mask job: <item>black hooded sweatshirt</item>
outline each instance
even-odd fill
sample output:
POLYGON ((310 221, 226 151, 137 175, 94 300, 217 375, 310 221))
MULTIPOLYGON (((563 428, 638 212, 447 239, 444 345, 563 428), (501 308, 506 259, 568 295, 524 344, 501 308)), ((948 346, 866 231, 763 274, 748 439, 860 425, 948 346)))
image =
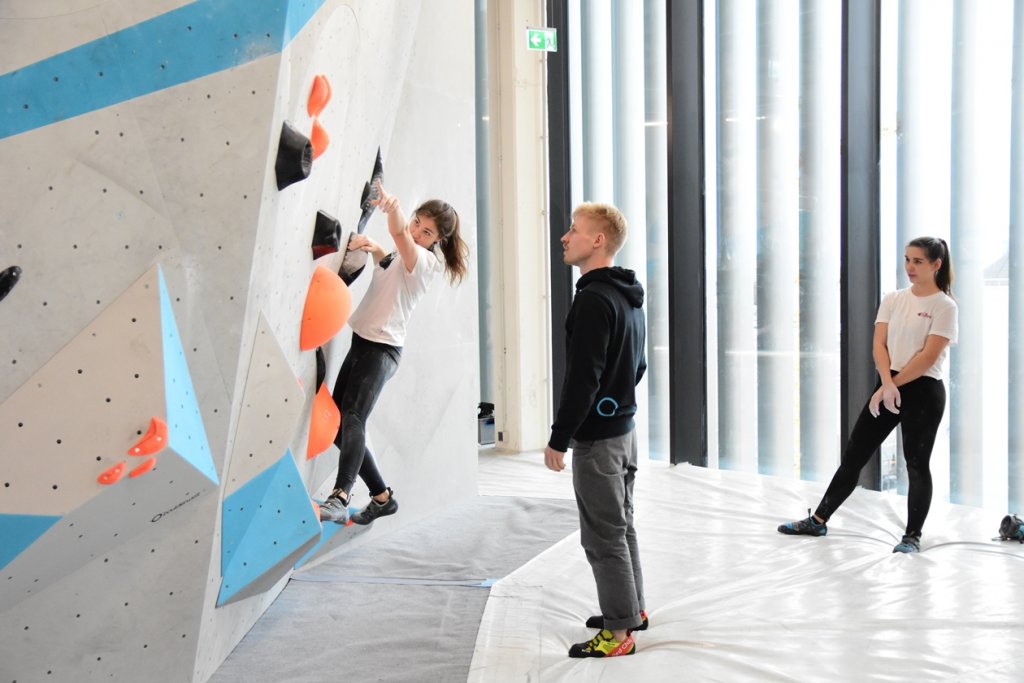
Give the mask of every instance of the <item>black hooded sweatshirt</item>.
POLYGON ((560 400, 548 446, 557 451, 567 452, 571 439, 586 441, 622 436, 634 430, 634 416, 637 407, 635 389, 646 369, 645 349, 644 292, 633 271, 616 266, 590 270, 577 281, 576 294, 566 320, 567 365, 560 400))

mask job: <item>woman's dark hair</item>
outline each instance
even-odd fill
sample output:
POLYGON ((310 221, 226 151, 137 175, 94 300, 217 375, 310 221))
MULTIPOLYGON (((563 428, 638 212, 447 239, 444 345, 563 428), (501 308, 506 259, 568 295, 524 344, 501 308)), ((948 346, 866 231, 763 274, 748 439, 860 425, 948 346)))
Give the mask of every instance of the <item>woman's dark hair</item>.
POLYGON ((445 261, 445 270, 451 283, 461 282, 468 270, 468 261, 469 247, 460 236, 460 219, 454 208, 446 202, 437 199, 433 199, 425 202, 416 209, 415 215, 429 217, 435 222, 439 232, 439 238, 437 244, 445 261))
POLYGON ((936 284, 943 292, 950 296, 954 276, 951 256, 948 245, 942 238, 928 237, 919 237, 910 241, 906 246, 919 248, 924 251, 927 258, 931 263, 941 258, 941 265, 936 274, 936 284))

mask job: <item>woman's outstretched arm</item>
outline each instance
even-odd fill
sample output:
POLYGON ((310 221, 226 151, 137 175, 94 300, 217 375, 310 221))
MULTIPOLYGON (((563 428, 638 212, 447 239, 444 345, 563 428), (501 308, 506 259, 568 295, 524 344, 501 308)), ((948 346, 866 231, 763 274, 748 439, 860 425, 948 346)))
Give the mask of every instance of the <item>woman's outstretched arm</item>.
POLYGON ((408 273, 413 271, 418 257, 416 245, 408 229, 408 224, 404 212, 401 208, 397 197, 386 192, 378 179, 377 186, 379 198, 373 202, 388 218, 388 229, 394 241, 396 248, 408 273))

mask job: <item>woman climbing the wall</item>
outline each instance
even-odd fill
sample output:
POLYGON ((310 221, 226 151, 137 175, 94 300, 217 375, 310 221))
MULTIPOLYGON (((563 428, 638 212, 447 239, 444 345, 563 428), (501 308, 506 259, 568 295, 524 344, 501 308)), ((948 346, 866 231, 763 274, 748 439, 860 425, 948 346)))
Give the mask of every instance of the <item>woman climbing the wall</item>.
POLYGON ((348 504, 357 473, 368 487, 372 501, 351 518, 356 524, 368 524, 378 517, 394 514, 398 508, 393 492, 386 484, 372 455, 366 446, 366 427, 368 419, 385 383, 397 370, 405 340, 406 326, 415 307, 442 269, 452 284, 460 282, 468 269, 468 247, 461 237, 459 216, 453 207, 441 200, 428 200, 418 207, 408 222, 397 197, 387 193, 378 180, 376 187, 379 198, 373 202, 387 216, 389 232, 394 242, 394 251, 389 251, 365 235, 354 235, 348 245, 349 250, 361 250, 371 254, 374 262, 372 281, 364 297, 348 321, 353 332, 351 346, 339 372, 332 396, 342 415, 342 424, 334 443, 340 449, 338 473, 334 490, 320 507, 321 520, 345 524, 349 521, 348 504))
POLYGON ((949 346, 956 343, 958 335, 957 305, 951 295, 953 277, 951 257, 947 243, 940 238, 920 237, 906 245, 904 267, 912 286, 886 295, 880 304, 875 322, 873 355, 879 378, 878 386, 863 409, 853 429, 837 470, 815 512, 806 518, 780 525, 777 531, 790 535, 824 536, 827 532, 826 522, 855 489, 861 469, 897 424, 902 426, 904 451, 909 479, 907 524, 901 540, 892 552, 910 553, 919 551, 922 528, 930 507, 932 488, 929 461, 937 432, 944 413, 946 394, 943 382, 943 366, 949 346))

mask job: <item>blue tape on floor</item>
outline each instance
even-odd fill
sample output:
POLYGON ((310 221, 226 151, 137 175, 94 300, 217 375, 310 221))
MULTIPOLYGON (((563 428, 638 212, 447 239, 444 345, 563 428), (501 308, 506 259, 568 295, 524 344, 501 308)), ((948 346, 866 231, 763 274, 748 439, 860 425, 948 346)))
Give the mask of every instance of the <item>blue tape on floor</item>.
POLYGON ((297 581, 339 583, 386 584, 403 585, 472 587, 479 588, 491 588, 497 579, 427 579, 384 577, 351 576, 343 575, 310 574, 299 572, 293 574, 291 579, 297 581))

